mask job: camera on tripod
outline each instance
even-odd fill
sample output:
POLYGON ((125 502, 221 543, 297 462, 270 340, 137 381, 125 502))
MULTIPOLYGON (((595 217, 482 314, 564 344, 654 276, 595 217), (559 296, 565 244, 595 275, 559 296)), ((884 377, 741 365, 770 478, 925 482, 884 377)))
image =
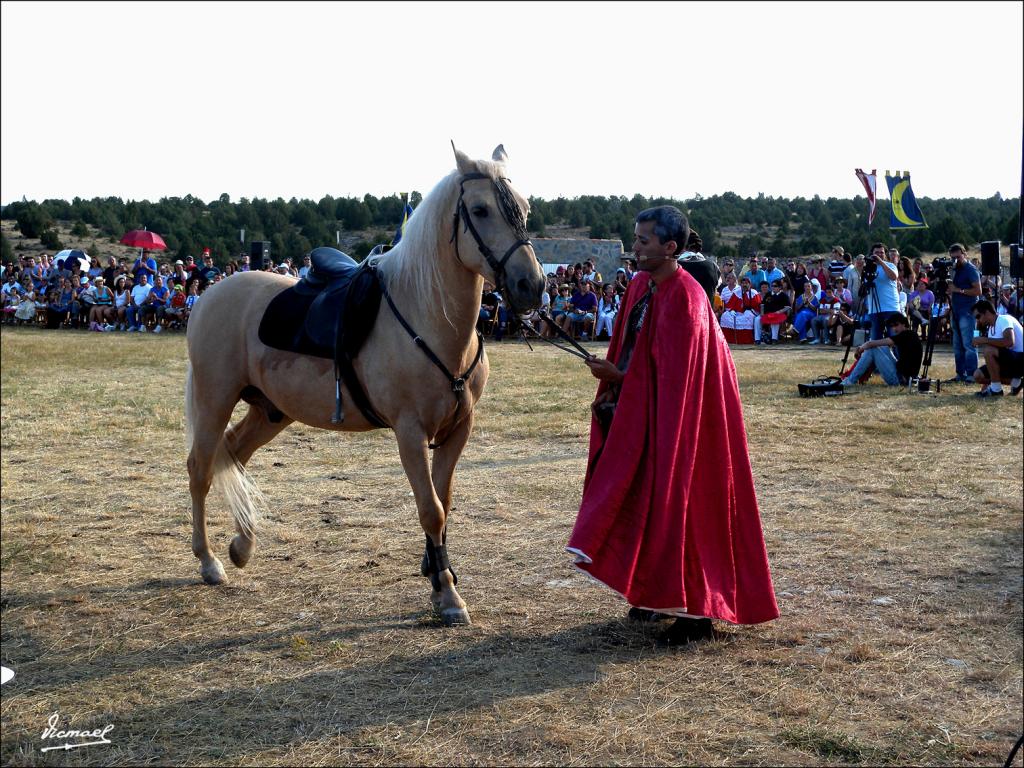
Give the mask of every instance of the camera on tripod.
POLYGON ((877 275, 877 270, 878 260, 873 254, 869 254, 864 257, 865 265, 861 277, 861 281, 858 293, 859 298, 866 298, 871 290, 874 286, 874 282, 877 275))
POLYGON ((947 257, 941 257, 933 260, 932 265, 932 286, 936 299, 946 296, 951 279, 951 271, 954 267, 955 263, 954 259, 947 257))

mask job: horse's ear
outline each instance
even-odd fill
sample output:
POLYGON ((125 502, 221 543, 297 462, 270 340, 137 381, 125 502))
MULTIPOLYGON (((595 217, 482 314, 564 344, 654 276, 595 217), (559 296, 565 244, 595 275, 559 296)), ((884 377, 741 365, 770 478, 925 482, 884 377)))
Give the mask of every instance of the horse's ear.
POLYGON ((503 164, 508 162, 508 156, 503 146, 503 144, 499 144, 494 150, 492 154, 492 160, 503 164))
POLYGON ((452 140, 452 147, 456 159, 458 171, 464 175, 470 173, 474 170, 473 161, 465 154, 457 149, 452 140))

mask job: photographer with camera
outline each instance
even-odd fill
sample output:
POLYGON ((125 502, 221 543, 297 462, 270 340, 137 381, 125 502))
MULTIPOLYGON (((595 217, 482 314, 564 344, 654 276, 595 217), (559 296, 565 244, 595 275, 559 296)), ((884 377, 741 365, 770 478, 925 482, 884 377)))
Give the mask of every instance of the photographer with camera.
MULTIPOLYGON (((955 261, 952 265, 952 277, 946 280, 946 288, 949 296, 950 308, 950 325, 956 373, 947 383, 960 382, 968 385, 974 381, 974 373, 978 366, 978 356, 972 341, 975 328, 974 305, 981 296, 981 280, 979 270, 967 260, 967 248, 959 243, 954 243, 948 250, 949 256, 955 261)), ((948 261, 937 259, 934 263, 936 276, 940 277, 948 261)))
POLYGON ((900 304, 898 286, 898 272, 895 264, 887 260, 889 256, 885 245, 881 243, 874 243, 871 248, 864 267, 860 289, 860 296, 867 301, 867 310, 871 323, 871 341, 882 340, 888 318, 899 313, 900 304))
POLYGON ((1022 391, 1021 377, 1024 373, 1024 329, 1019 321, 1010 314, 999 315, 993 305, 987 300, 981 300, 975 304, 972 311, 980 330, 988 332, 972 338, 973 347, 981 349, 986 363, 975 371, 974 381, 985 386, 975 396, 981 398, 999 397, 1003 395, 1002 382, 1011 384, 1011 395, 1015 396, 1022 391))
POLYGON ((923 347, 919 336, 910 329, 907 319, 898 313, 887 316, 886 325, 889 334, 886 338, 868 341, 856 348, 857 363, 842 382, 844 387, 852 387, 876 368, 889 386, 900 386, 918 375, 923 355, 923 347))

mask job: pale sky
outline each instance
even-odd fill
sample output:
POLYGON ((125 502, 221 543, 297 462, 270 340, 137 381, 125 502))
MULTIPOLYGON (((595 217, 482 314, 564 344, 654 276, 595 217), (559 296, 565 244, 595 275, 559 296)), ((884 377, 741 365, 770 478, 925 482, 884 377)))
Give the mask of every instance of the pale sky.
POLYGON ((863 193, 853 168, 877 169, 883 199, 885 170, 910 170, 917 197, 1019 197, 1021 187, 1022 111, 1022 2, 877 3, 419 3, 186 3, 1 3, 0 202, 103 196, 153 200, 190 194, 209 202, 225 192, 233 199, 382 195, 415 190, 425 194, 455 166, 449 140, 472 157, 488 157, 499 142, 510 154, 509 176, 521 193, 550 199, 583 195, 708 196, 728 191, 742 195, 853 197, 863 193))

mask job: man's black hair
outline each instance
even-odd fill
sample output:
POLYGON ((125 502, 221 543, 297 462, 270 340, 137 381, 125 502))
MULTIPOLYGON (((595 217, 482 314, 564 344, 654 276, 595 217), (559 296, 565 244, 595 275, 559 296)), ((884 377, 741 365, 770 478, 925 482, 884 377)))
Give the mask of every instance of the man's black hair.
POLYGON ((972 311, 977 314, 981 314, 990 313, 995 314, 996 312, 992 303, 984 299, 982 299, 973 304, 972 311))
POLYGON ((910 324, 907 318, 901 314, 897 313, 889 316, 886 320, 885 324, 887 328, 891 328, 896 324, 901 324, 909 327, 910 324))
POLYGON ((636 223, 654 222, 653 232, 662 244, 671 240, 676 243, 674 255, 681 253, 685 248, 689 239, 690 228, 686 216, 675 206, 664 205, 643 210, 635 218, 636 223))

